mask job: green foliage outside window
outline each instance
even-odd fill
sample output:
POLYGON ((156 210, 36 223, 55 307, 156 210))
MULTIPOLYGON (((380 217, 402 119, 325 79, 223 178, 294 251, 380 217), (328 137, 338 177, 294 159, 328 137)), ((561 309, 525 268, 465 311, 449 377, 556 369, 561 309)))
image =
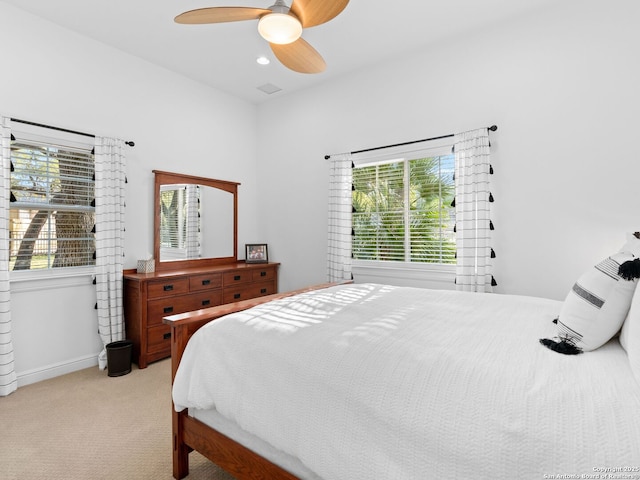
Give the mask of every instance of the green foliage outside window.
POLYGON ((455 237, 453 230, 455 219, 455 210, 451 205, 455 193, 453 176, 454 166, 453 155, 398 161, 353 168, 353 210, 352 224, 354 229, 353 252, 354 259, 380 261, 455 264, 455 237))

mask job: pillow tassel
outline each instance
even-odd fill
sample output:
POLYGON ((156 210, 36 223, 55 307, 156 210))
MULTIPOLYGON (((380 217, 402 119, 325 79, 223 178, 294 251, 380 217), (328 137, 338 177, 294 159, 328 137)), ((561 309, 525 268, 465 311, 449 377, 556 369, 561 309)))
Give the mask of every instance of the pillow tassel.
POLYGON ((619 268, 618 274, 624 279, 630 281, 635 279, 640 278, 640 258, 635 258, 637 259, 627 261, 621 264, 619 268))
POLYGON ((564 339, 559 342, 553 340, 547 339, 540 339, 540 343, 550 349, 556 352, 567 355, 577 355, 583 353, 581 349, 577 347, 571 342, 565 339, 564 339))

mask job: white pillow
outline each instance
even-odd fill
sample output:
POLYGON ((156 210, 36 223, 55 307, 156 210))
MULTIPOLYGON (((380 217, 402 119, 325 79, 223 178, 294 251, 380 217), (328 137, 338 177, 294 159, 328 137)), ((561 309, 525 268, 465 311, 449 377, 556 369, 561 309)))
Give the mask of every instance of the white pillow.
POLYGON ((629 311, 621 331, 620 340, 621 345, 626 351, 635 377, 640 383, 640 288, 636 288, 629 311))
POLYGON ((558 328, 562 338, 570 339, 574 345, 583 351, 589 351, 597 349, 611 339, 620 329, 628 312, 635 289, 637 280, 625 280, 617 274, 621 264, 634 258, 630 253, 618 253, 604 260, 581 276, 574 285, 565 300, 558 319, 558 328))
MULTIPOLYGON (((638 279, 628 280, 619 274, 620 265, 640 257, 640 233, 627 233, 625 243, 618 253, 604 260, 583 274, 576 282, 567 296, 558 318, 555 322, 558 326, 557 340, 541 339, 542 344, 555 351, 567 354, 576 354, 597 349, 616 335, 625 322, 638 281, 638 279)), ((626 265, 625 277, 638 276, 637 267, 637 259, 635 263, 626 265)), ((624 342, 628 343, 629 332, 626 333, 624 342)), ((637 305, 638 312, 640 316, 640 305, 637 305)), ((634 328, 630 324, 629 331, 634 328)), ((640 332, 633 332, 637 336, 640 332)))
POLYGON ((596 265, 582 275, 576 282, 567 296, 557 320, 558 330, 558 341, 542 339, 541 343, 551 349, 561 353, 574 354, 595 350, 611 339, 620 329, 627 315, 638 279, 626 280, 618 273, 621 264, 634 259, 633 253, 619 252, 596 265))

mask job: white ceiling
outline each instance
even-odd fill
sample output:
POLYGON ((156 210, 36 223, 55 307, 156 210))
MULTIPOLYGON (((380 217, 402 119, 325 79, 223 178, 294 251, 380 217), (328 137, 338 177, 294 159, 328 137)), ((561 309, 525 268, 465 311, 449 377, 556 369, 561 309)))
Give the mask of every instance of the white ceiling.
POLYGON ((304 30, 303 36, 324 58, 327 64, 326 72, 313 75, 295 73, 285 68, 275 59, 267 43, 257 34, 257 21, 249 21, 210 25, 182 25, 174 23, 173 18, 184 11, 211 6, 243 6, 267 8, 274 2, 267 0, 3 0, 7 3, 67 28, 195 80, 255 103, 307 88, 372 64, 413 51, 455 35, 461 35, 524 15, 558 0, 406 0, 402 1, 374 0, 352 0, 340 15, 328 23, 304 30), (269 96, 256 88, 266 84, 279 86, 283 90, 269 96), (269 66, 259 66, 255 60, 263 54, 272 60, 269 66))

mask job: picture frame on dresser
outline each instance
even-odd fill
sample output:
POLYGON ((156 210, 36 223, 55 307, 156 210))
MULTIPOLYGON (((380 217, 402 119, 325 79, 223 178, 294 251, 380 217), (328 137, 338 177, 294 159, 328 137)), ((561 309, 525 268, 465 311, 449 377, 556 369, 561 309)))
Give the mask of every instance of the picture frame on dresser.
POLYGON ((245 259, 246 263, 268 263, 268 244, 245 244, 245 259))

